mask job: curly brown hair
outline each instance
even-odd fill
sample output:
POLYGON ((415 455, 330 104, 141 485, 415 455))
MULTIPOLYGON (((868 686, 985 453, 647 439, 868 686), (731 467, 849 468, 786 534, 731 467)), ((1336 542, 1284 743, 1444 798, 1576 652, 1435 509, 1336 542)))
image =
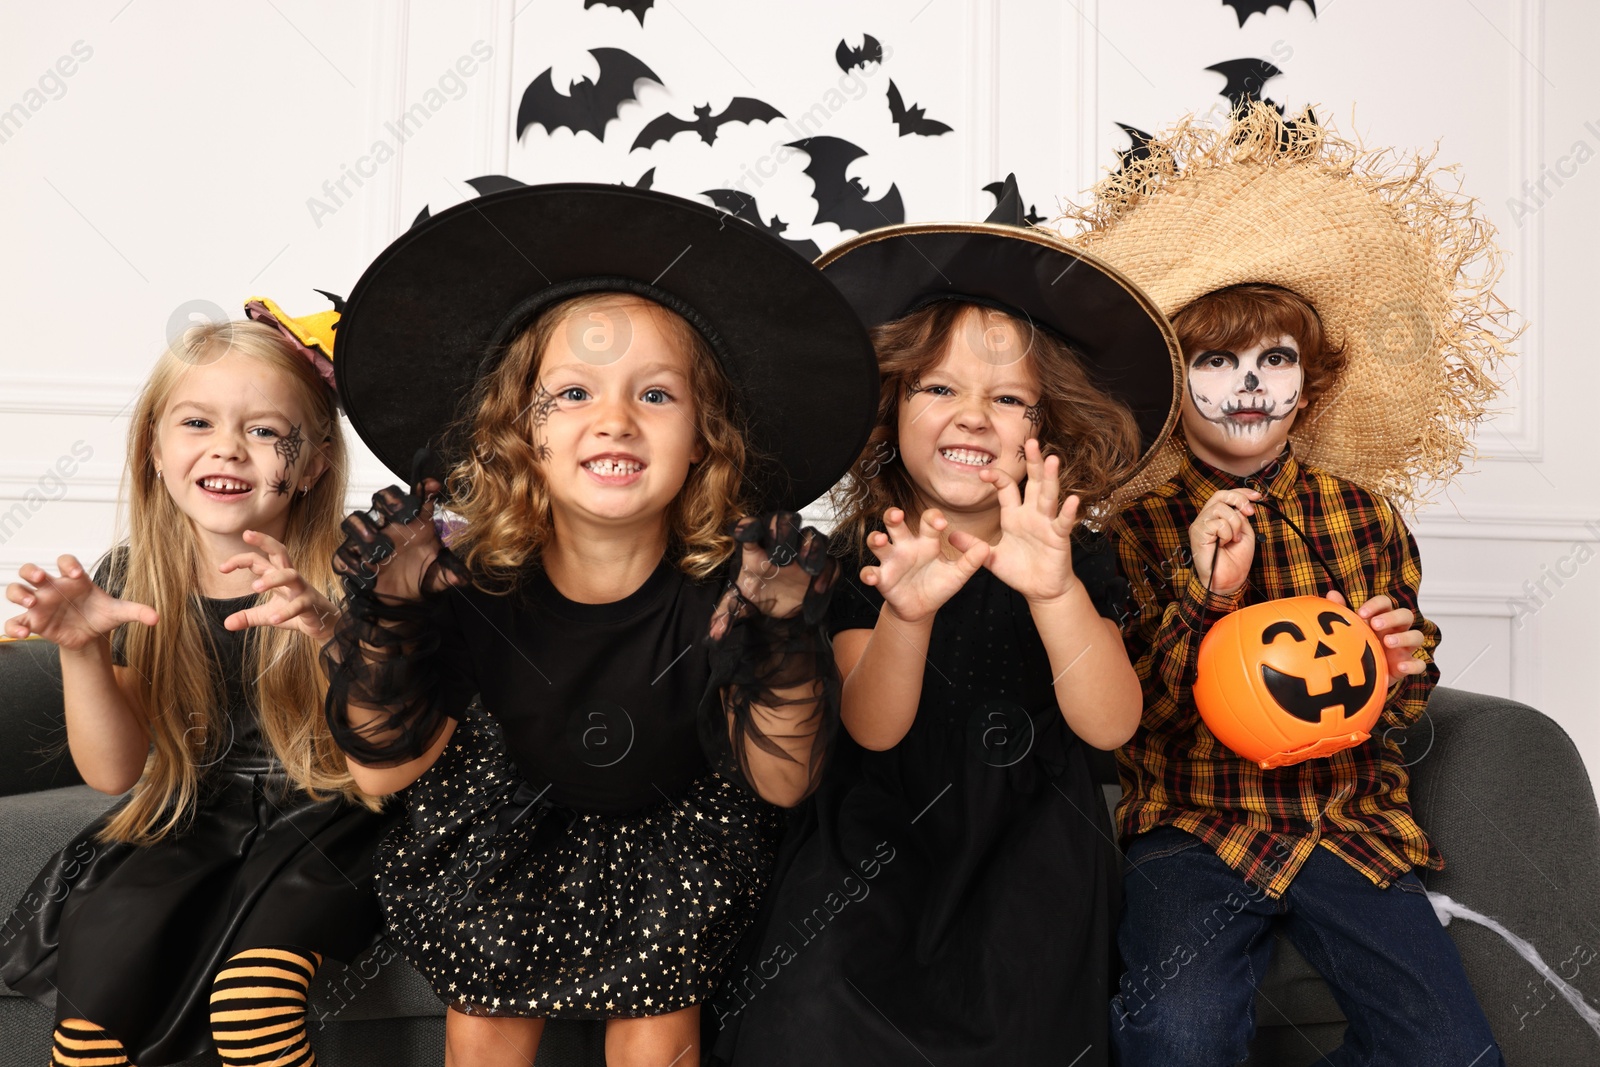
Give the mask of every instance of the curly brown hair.
POLYGON ((696 429, 706 448, 706 458, 695 464, 667 512, 668 555, 683 572, 696 579, 709 577, 730 556, 734 544, 727 528, 730 521, 748 512, 744 473, 755 458, 746 438, 734 390, 707 341, 688 321, 656 302, 628 293, 590 292, 558 302, 543 311, 507 345, 493 370, 481 379, 465 409, 468 413, 450 432, 463 457, 446 479, 450 506, 466 523, 452 540, 452 547, 485 589, 509 591, 518 585, 527 565, 536 561, 554 533, 548 487, 541 473, 529 410, 546 350, 561 324, 574 314, 621 303, 639 304, 654 314, 670 340, 689 354, 689 383, 696 429))
MULTIPOLYGON (((897 453, 899 408, 905 386, 930 371, 944 358, 967 316, 982 306, 958 300, 940 300, 870 330, 879 365, 881 387, 877 422, 864 449, 845 479, 832 491, 831 500, 837 519, 833 539, 842 553, 864 554, 867 534, 880 527, 883 512, 889 507, 903 507, 914 527, 918 498, 915 486, 897 453)), ((1141 456, 1141 438, 1132 412, 1094 383, 1070 345, 1059 337, 1006 314, 1012 326, 1034 340, 1025 360, 1040 386, 1042 419, 1036 433, 1043 456, 1059 456, 1061 494, 1076 493, 1081 499, 1083 511, 1104 519, 1113 492, 1132 474, 1141 456)))
POLYGON ((1258 283, 1247 283, 1220 289, 1196 298, 1173 316, 1172 321, 1187 361, 1198 353, 1212 350, 1241 351, 1286 334, 1298 344, 1304 377, 1303 396, 1310 402, 1300 418, 1308 416, 1343 371, 1347 361, 1344 351, 1327 336, 1315 307, 1299 294, 1282 287, 1258 283))

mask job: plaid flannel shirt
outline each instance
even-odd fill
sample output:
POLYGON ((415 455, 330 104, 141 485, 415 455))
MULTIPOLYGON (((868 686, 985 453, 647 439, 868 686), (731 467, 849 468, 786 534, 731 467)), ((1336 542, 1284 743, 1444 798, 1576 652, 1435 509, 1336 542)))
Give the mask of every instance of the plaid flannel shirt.
POLYGON ((1403 676, 1391 686, 1382 714, 1368 741, 1330 756, 1267 771, 1223 746, 1200 719, 1192 695, 1201 640, 1211 625, 1238 607, 1282 597, 1323 594, 1338 587, 1352 608, 1381 593, 1414 612, 1428 653, 1438 644, 1439 630, 1417 612, 1420 564, 1414 539, 1390 503, 1341 479, 1298 463, 1288 449, 1258 475, 1243 479, 1218 470, 1187 454, 1173 479, 1128 506, 1111 525, 1121 565, 1133 588, 1134 604, 1123 631, 1144 692, 1144 713, 1136 735, 1117 755, 1123 794, 1116 817, 1124 840, 1163 825, 1175 826, 1202 838, 1224 862, 1276 899, 1319 843, 1383 888, 1414 867, 1442 868, 1443 860, 1414 819, 1408 797, 1409 778, 1401 746, 1403 729, 1420 719, 1439 672, 1431 660, 1425 673, 1403 676), (1273 511, 1259 507, 1252 518, 1258 542, 1248 583, 1231 598, 1207 592, 1189 560, 1188 528, 1213 493, 1230 488, 1255 488, 1302 529, 1336 574, 1332 582, 1296 532, 1273 511))

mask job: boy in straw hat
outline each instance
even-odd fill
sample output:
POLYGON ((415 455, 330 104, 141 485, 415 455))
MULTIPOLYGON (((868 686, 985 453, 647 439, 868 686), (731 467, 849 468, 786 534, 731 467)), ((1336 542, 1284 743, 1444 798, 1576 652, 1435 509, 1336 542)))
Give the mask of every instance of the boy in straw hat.
POLYGON ((1439 673, 1429 657, 1439 631, 1416 612, 1420 570, 1416 546, 1395 507, 1460 471, 1468 426, 1484 412, 1507 341, 1506 312, 1489 290, 1499 270, 1490 230, 1466 199, 1440 190, 1424 161, 1363 152, 1337 139, 1309 115, 1289 123, 1257 104, 1219 130, 1185 122, 1096 189, 1096 203, 1076 214, 1083 245, 1124 272, 1174 319, 1188 369, 1180 432, 1129 492, 1112 529, 1136 600, 1124 631, 1146 696, 1140 729, 1118 756, 1124 793, 1117 816, 1127 852, 1126 905, 1118 936, 1127 971, 1112 1005, 1112 1035, 1126 1065, 1239 1063, 1253 1038, 1255 993, 1278 927, 1329 982, 1350 1026, 1329 1063, 1492 1065, 1502 1060, 1457 954, 1414 870, 1445 863, 1412 814, 1400 735, 1421 716, 1439 673), (1329 756, 1267 771, 1222 746, 1199 717, 1192 694, 1200 642, 1210 626, 1237 607, 1298 594, 1347 598, 1386 647, 1392 684, 1379 726, 1367 741, 1329 756))

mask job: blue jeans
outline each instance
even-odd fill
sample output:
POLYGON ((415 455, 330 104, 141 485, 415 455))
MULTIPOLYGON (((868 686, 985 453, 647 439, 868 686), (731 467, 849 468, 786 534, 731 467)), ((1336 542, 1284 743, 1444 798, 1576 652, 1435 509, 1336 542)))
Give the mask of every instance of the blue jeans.
POLYGON ((1343 1044, 1319 1063, 1339 1067, 1388 1064, 1403 1067, 1503 1067, 1501 1056, 1452 940, 1436 917, 1418 877, 1411 872, 1382 890, 1325 848, 1317 847, 1281 898, 1275 901, 1221 861, 1199 837, 1164 826, 1134 839, 1128 850, 1119 945, 1127 971, 1111 1004, 1111 1032, 1123 1067, 1215 1067, 1243 1062, 1254 1034, 1256 989, 1267 971, 1274 929, 1280 927, 1294 946, 1326 980, 1349 1023, 1343 1044))

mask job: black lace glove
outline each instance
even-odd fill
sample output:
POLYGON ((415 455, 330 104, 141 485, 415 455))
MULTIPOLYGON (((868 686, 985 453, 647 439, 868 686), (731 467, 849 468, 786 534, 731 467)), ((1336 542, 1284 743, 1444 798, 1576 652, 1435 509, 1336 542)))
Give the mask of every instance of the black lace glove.
POLYGON ((332 560, 346 587, 346 603, 333 639, 322 650, 322 664, 330 682, 325 709, 331 733, 341 748, 357 761, 372 766, 391 766, 419 757, 430 747, 448 718, 457 716, 471 695, 443 675, 438 661, 442 638, 436 618, 438 596, 454 586, 471 584, 464 564, 441 542, 431 514, 442 489, 439 479, 423 474, 433 457, 424 450, 414 460, 414 484, 408 493, 393 485, 374 494, 371 510, 350 514, 341 526, 347 536, 332 560))
POLYGON ((828 554, 829 537, 812 527, 802 528, 799 513, 788 511, 740 519, 730 532, 740 547, 730 559, 728 585, 713 614, 707 639, 710 650, 711 692, 721 694, 719 713, 703 716, 707 751, 722 771, 736 770, 748 785, 747 744, 788 761, 793 759, 758 723, 751 708, 758 706, 783 718, 787 707, 807 708, 788 722, 787 733, 813 736, 809 773, 813 787, 838 726, 840 684, 829 640, 822 626, 839 572, 839 562, 828 554), (801 689, 808 695, 786 697, 778 691, 801 689), (759 566, 746 566, 752 558, 761 560, 759 566))

